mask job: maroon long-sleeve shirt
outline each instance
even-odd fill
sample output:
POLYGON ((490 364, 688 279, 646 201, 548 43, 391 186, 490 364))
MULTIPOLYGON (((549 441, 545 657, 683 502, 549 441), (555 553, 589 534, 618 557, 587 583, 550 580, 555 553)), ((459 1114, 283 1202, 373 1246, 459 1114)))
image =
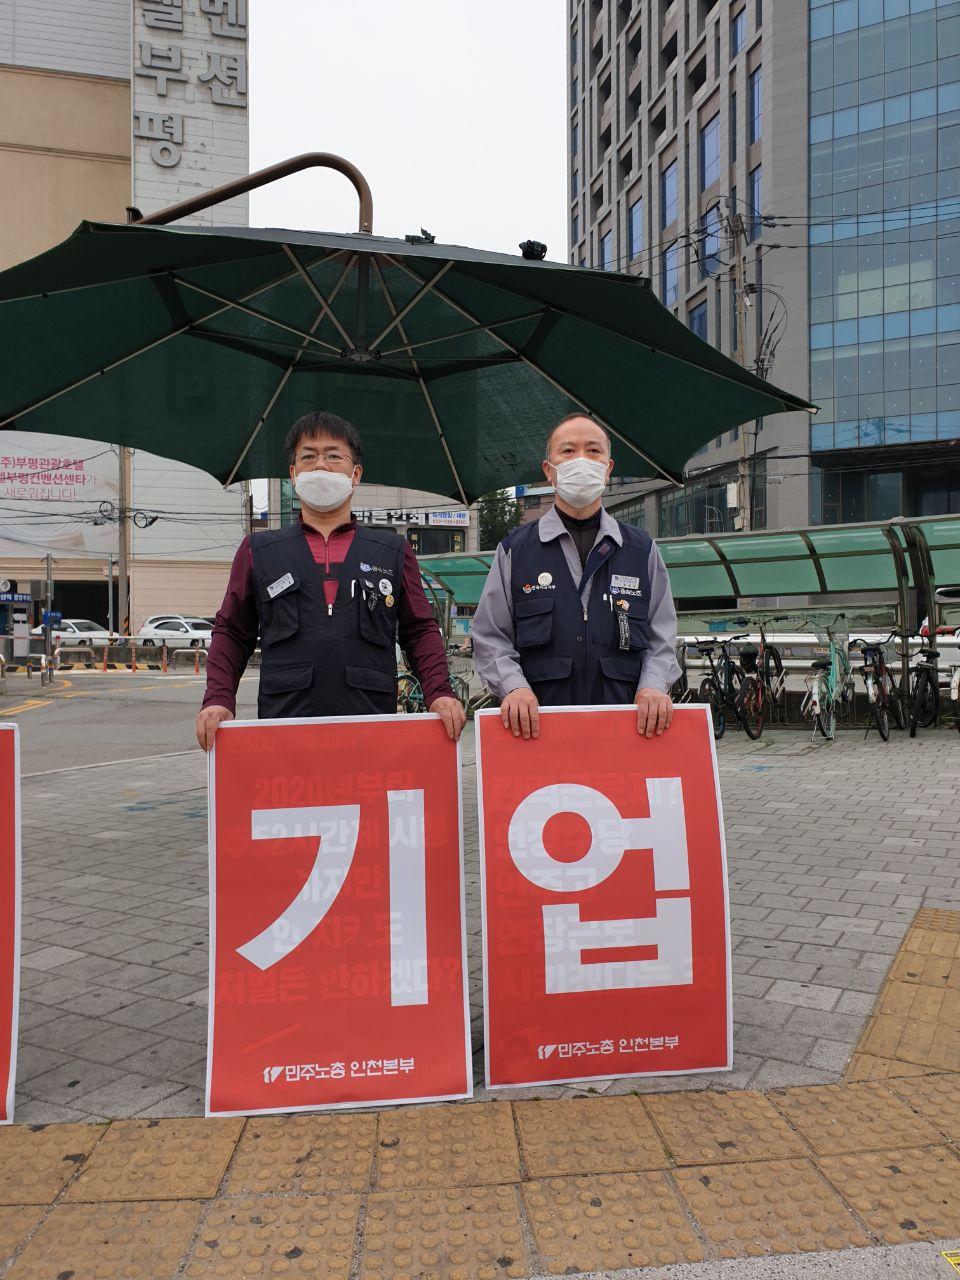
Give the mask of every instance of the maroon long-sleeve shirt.
MULTIPOLYGON (((233 562, 227 589, 214 623, 206 667, 207 676, 203 707, 216 704, 234 712, 239 681, 257 642, 259 628, 254 589, 252 552, 249 535, 241 542, 233 562)), ((401 589, 397 597, 398 639, 421 685, 427 707, 439 696, 454 696, 440 631, 424 592, 419 567, 409 543, 404 542, 401 589)), ((304 523, 302 527, 316 565, 342 564, 354 539, 356 520, 335 528, 328 538, 304 523)), ((324 578, 323 585, 327 604, 335 607, 338 585, 335 579, 324 578)))

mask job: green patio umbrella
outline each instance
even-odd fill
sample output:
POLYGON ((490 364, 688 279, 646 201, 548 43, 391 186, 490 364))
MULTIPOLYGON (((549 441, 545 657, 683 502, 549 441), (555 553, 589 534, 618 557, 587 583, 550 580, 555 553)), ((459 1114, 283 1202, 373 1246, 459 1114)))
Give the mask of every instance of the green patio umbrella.
POLYGON ((356 422, 365 439, 365 479, 445 494, 464 502, 538 472, 545 430, 566 413, 586 408, 610 430, 618 474, 682 480, 684 463, 706 442, 745 420, 811 406, 743 369, 693 334, 659 303, 644 279, 408 238, 250 228, 81 223, 68 241, 0 274, 0 427, 97 439, 146 450, 199 467, 223 482, 288 474, 282 438, 297 416, 320 407, 356 422))

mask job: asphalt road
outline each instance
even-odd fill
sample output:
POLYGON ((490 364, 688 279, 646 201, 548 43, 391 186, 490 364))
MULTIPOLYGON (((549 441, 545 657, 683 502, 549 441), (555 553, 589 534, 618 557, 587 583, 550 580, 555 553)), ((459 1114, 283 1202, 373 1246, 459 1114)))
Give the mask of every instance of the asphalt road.
MULTIPOLYGON (((199 749, 194 738, 194 720, 204 691, 204 674, 117 671, 113 672, 78 671, 59 674, 55 686, 43 689, 37 676, 29 680, 21 673, 8 674, 6 696, 0 696, 0 721, 12 721, 20 725, 22 772, 27 774, 199 749)), ((243 677, 238 700, 238 715, 242 718, 256 718, 257 675, 243 677)))

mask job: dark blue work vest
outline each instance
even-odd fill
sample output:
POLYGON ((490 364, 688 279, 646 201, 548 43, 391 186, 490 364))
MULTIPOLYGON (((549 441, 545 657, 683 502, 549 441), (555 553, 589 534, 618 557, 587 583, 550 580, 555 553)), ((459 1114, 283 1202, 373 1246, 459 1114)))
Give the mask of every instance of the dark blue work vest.
POLYGON ((396 631, 397 603, 402 586, 403 540, 393 532, 357 528, 344 562, 330 565, 330 575, 340 582, 333 610, 328 610, 323 590, 324 570, 314 559, 300 525, 277 530, 254 533, 251 539, 254 585, 261 640, 261 661, 258 711, 261 718, 305 717, 396 713, 396 631))
POLYGON ((649 645, 649 556, 652 540, 646 532, 619 523, 623 546, 607 535, 589 553, 580 584, 573 580, 559 537, 541 543, 538 522, 529 522, 512 531, 504 542, 511 555, 512 608, 517 646, 524 675, 542 706, 621 704, 632 703, 638 690, 644 654, 649 645), (592 577, 588 610, 581 604, 580 587, 592 577))

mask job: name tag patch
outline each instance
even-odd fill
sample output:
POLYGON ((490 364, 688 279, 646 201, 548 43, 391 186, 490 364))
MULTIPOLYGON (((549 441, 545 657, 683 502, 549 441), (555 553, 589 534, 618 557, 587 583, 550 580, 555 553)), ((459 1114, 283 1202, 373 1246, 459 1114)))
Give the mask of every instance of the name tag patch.
POLYGON ((639 578, 635 576, 631 576, 618 574, 612 574, 610 584, 612 589, 615 590, 619 588, 637 590, 639 587, 639 578))
POLYGON ((291 573, 287 573, 275 581, 267 587, 268 596, 273 599, 278 595, 288 588, 294 585, 294 579, 291 573))

